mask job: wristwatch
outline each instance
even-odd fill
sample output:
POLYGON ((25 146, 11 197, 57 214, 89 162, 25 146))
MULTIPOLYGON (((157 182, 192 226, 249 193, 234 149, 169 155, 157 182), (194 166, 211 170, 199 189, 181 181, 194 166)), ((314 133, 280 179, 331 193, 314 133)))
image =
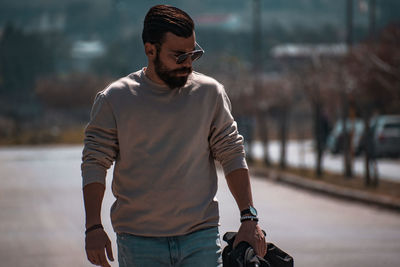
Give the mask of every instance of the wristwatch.
POLYGON ((250 215, 256 217, 257 217, 257 211, 253 206, 249 206, 249 208, 247 209, 242 210, 240 214, 241 216, 242 217, 246 215, 250 215))

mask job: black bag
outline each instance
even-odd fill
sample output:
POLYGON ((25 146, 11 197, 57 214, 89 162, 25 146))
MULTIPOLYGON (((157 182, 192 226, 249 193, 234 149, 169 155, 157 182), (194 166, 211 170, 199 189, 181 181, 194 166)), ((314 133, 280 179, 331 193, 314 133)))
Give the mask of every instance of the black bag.
POLYGON ((228 232, 223 236, 223 240, 227 242, 228 246, 225 247, 222 254, 223 262, 224 267, 294 267, 294 261, 292 257, 288 254, 280 249, 272 243, 267 242, 267 254, 262 258, 256 255, 252 247, 246 242, 240 242, 233 250, 233 245, 237 232, 228 232))

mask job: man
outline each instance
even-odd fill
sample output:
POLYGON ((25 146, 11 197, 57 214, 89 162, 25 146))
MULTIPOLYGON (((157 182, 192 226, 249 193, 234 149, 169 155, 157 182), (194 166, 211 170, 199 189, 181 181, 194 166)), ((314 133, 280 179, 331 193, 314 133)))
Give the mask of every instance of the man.
POLYGON ((86 251, 89 261, 95 265, 110 266, 106 258, 113 260, 110 241, 101 224, 101 205, 104 194, 106 170, 115 162, 112 186, 112 190, 116 200, 111 209, 111 218, 114 230, 117 234, 118 256, 120 266, 220 266, 221 252, 218 229, 218 206, 215 196, 217 189, 217 178, 214 159, 220 162, 224 170, 228 184, 241 212, 241 226, 238 232, 237 243, 247 240, 261 257, 266 253, 265 239, 257 223, 257 213, 253 206, 249 177, 244 153, 242 137, 238 134, 236 125, 230 113, 230 103, 222 86, 212 78, 192 71, 192 62, 200 57, 203 51, 196 42, 193 20, 183 11, 172 6, 158 5, 151 8, 145 18, 142 36, 145 50, 148 60, 148 66, 113 83, 97 95, 91 113, 91 119, 86 129, 82 168, 83 189, 86 217, 86 251))

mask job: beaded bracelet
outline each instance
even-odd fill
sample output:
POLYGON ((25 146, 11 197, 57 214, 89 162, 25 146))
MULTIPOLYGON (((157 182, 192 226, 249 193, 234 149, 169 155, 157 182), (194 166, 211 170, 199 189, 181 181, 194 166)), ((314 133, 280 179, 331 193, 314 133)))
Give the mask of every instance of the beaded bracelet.
POLYGON ((253 221, 258 222, 259 220, 257 217, 253 216, 242 216, 240 219, 241 222, 248 221, 253 221))
POLYGON ((90 227, 87 229, 86 228, 85 234, 86 234, 94 230, 102 228, 100 229, 104 229, 102 225, 103 224, 97 224, 95 225, 94 225, 90 227))

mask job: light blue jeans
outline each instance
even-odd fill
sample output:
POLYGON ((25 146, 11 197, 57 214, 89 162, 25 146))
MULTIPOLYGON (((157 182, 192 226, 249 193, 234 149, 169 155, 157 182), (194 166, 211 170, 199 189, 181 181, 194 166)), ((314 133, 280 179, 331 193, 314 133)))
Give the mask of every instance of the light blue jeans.
POLYGON ((152 266, 184 267, 188 266, 193 267, 207 267, 222 266, 221 249, 221 242, 217 226, 185 235, 172 237, 144 237, 121 233, 117 234, 118 258, 120 267, 143 267, 152 266))

